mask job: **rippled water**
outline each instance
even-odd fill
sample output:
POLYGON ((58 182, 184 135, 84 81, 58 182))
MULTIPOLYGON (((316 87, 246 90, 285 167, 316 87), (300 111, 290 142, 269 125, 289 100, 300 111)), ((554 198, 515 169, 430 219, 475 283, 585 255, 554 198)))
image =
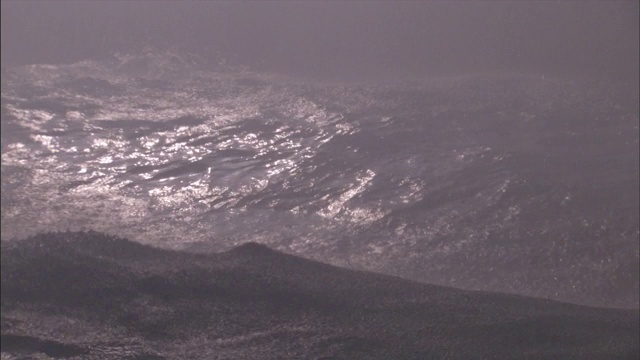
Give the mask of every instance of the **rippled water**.
POLYGON ((166 54, 83 62, 69 65, 36 65, 2 69, 2 239, 18 239, 41 231, 91 229, 120 235, 145 243, 194 251, 219 251, 249 240, 335 264, 390 273, 427 282, 477 289, 497 290, 603 306, 638 306, 639 219, 638 200, 638 104, 614 84, 516 74, 484 75, 434 79, 398 84, 320 84, 246 71, 204 69, 185 58, 166 54))

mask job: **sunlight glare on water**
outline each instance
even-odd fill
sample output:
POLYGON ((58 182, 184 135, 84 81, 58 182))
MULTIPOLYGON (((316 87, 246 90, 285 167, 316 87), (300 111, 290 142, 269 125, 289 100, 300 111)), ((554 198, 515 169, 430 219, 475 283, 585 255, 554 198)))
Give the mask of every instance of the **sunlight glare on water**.
MULTIPOLYGON (((107 63, 91 61, 68 65, 32 65, 13 69, 12 81, 3 82, 2 183, 2 239, 19 239, 42 231, 90 229, 111 233, 158 246, 196 251, 220 251, 250 240, 336 264, 381 271, 429 282, 471 287, 480 282, 493 289, 576 300, 606 283, 597 281, 619 274, 619 288, 634 286, 633 269, 637 261, 638 209, 633 194, 637 194, 637 114, 621 105, 611 111, 613 85, 592 89, 580 82, 515 74, 429 79, 409 84, 379 85, 313 84, 267 74, 186 69, 130 75, 107 63), (565 277, 563 291, 547 286, 549 278, 565 277), (602 243, 616 243, 603 251, 602 243), (498 267, 503 277, 494 277, 498 267), (527 262, 527 270, 517 268, 527 262)), ((637 302, 637 295, 629 295, 625 301, 637 302)))

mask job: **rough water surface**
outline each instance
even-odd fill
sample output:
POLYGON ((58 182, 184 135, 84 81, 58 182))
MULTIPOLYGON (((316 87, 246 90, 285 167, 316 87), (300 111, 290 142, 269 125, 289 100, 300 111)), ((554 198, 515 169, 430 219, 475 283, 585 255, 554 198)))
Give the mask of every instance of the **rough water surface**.
POLYGON ((227 252, 212 254, 198 254, 163 250, 94 232, 42 234, 20 242, 2 243, 1 261, 2 295, 2 359, 158 359, 500 359, 637 359, 640 353, 640 327, 638 310, 594 308, 512 295, 454 289, 409 281, 379 274, 344 269, 278 252, 256 243, 246 243, 227 252))
POLYGON ((66 65, 34 65, 2 69, 2 239, 19 239, 46 231, 90 229, 117 235, 155 246, 201 252, 223 251, 246 241, 262 242, 276 249, 347 267, 377 271, 435 284, 522 294, 596 306, 635 307, 639 306, 638 103, 632 91, 614 83, 580 79, 547 78, 530 74, 491 74, 429 79, 393 84, 316 83, 236 69, 206 69, 194 58, 150 53, 143 56, 123 56, 66 65))

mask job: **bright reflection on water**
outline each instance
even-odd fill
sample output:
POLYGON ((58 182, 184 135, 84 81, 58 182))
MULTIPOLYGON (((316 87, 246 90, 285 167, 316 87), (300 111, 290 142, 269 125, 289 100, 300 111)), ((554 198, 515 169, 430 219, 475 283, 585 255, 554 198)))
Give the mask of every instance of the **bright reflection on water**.
MULTIPOLYGON (((341 112, 331 112, 310 100, 297 94, 302 89, 296 84, 278 84, 253 88, 234 85, 235 78, 224 74, 204 73, 158 88, 141 86, 136 80, 100 70, 101 79, 79 77, 70 83, 89 83, 76 92, 64 87, 64 67, 28 66, 27 85, 47 89, 45 96, 23 97, 14 93, 12 88, 3 89, 3 98, 12 100, 3 109, 21 127, 31 129, 30 143, 12 142, 3 150, 3 167, 26 166, 29 171, 22 173, 29 186, 23 184, 12 189, 12 197, 32 202, 10 219, 8 211, 3 213, 8 226, 3 225, 3 236, 20 237, 42 230, 74 228, 85 226, 110 232, 116 232, 147 242, 152 241, 166 246, 181 247, 183 242, 195 242, 219 237, 217 222, 228 223, 229 217, 238 217, 258 204, 276 207, 281 204, 267 187, 275 182, 284 190, 293 176, 304 176, 303 161, 314 157, 321 147, 337 135, 347 135, 356 131, 352 125, 339 123, 343 118, 341 112), (22 106, 28 102, 45 103, 56 102, 60 108, 75 108, 58 113, 22 106), (38 198, 47 203, 60 203, 53 212, 44 204, 33 204, 38 198), (103 89, 118 86, 118 90, 104 97, 103 89), (234 210, 222 215, 215 211, 234 210), (116 225, 124 221, 126 226, 116 225)), ((383 213, 359 208, 349 209, 345 202, 365 189, 375 173, 366 168, 364 178, 357 174, 351 183, 346 179, 336 191, 342 193, 337 197, 316 199, 313 212, 330 221, 342 212, 344 221, 369 222, 383 213)), ((246 239, 246 234, 231 235, 225 232, 216 244, 226 246, 246 239)), ((352 107, 362 106, 363 98, 343 104, 352 107)), ((288 207, 295 213, 306 203, 288 207)), ((81 69, 96 64, 82 63, 75 66, 81 69)), ((316 179, 312 179, 306 187, 312 187, 316 179)))
MULTIPOLYGON (((198 251, 216 251, 250 240, 337 264, 377 270, 442 284, 511 291, 576 301, 607 286, 605 279, 618 278, 611 297, 637 303, 637 291, 619 290, 637 288, 638 227, 637 190, 638 114, 616 102, 614 87, 590 88, 583 83, 521 75, 501 75, 442 79, 394 86, 318 85, 247 72, 214 72, 163 65, 135 74, 121 72, 116 64, 94 62, 56 66, 42 65, 11 69, 2 85, 2 238, 19 238, 42 231, 86 228, 113 233, 154 245, 198 251)), ((589 301, 606 303, 607 294, 589 301)))

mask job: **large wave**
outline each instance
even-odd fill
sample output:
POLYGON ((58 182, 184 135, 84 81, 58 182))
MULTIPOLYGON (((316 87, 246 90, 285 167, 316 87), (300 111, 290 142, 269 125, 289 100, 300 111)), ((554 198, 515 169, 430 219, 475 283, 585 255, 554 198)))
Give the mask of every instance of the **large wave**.
POLYGON ((638 102, 629 102, 617 84, 580 79, 547 78, 530 74, 492 74, 426 79, 394 84, 320 84, 220 65, 217 69, 204 66, 194 57, 150 51, 66 65, 32 65, 2 69, 2 237, 18 239, 42 231, 91 228, 163 247, 215 252, 249 240, 336 264, 385 272, 428 282, 470 288, 512 292, 601 306, 638 306, 638 102))

